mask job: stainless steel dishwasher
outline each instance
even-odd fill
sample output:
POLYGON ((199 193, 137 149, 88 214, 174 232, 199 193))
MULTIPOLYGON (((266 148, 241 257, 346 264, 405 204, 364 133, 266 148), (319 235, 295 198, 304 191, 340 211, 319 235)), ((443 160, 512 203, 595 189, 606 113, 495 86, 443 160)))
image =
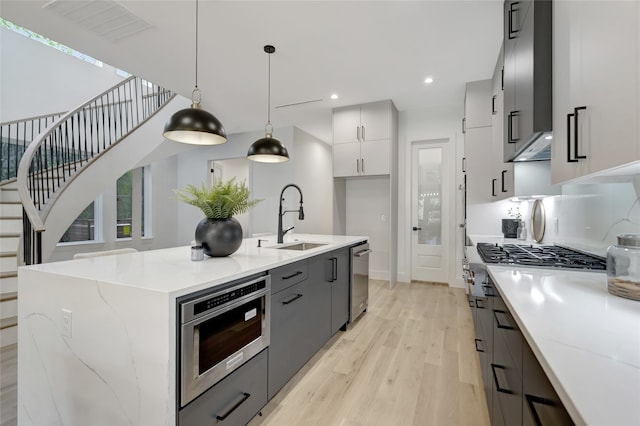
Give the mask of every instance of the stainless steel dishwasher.
POLYGON ((371 250, 368 243, 364 243, 351 248, 351 279, 350 310, 349 322, 351 323, 357 319, 359 315, 365 311, 368 307, 369 265, 369 254, 371 250))

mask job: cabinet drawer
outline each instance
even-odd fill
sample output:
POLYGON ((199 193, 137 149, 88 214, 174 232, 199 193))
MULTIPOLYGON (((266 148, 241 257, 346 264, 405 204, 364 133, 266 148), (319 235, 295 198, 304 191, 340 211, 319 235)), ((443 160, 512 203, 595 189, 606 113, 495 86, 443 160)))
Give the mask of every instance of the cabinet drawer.
POLYGON ((271 279, 271 292, 274 294, 302 281, 306 280, 308 277, 308 260, 303 260, 291 264, 280 267, 270 271, 271 279))
POLYGON ((179 412, 179 426, 214 425, 233 425, 246 424, 267 402, 267 362, 268 358, 266 349, 230 375, 204 393, 179 412))

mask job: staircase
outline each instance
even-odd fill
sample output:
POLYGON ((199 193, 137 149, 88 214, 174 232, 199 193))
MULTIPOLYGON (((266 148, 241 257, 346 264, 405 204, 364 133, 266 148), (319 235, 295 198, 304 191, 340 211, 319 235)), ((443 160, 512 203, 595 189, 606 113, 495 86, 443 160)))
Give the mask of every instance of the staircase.
MULTIPOLYGON (((42 243, 42 234, 46 228, 46 219, 53 209, 55 202, 81 172, 87 170, 89 165, 98 164, 97 159, 104 156, 149 120, 176 96, 170 91, 139 78, 132 76, 69 112, 29 118, 0 124, 0 350, 17 344, 18 294, 17 265, 39 263, 43 262, 42 243)), ((61 236, 54 234, 48 243, 53 248, 61 236)), ((68 226, 75 217, 65 217, 68 226)), ((93 199, 97 194, 87 193, 87 197, 93 199)), ((156 146, 149 144, 146 148, 150 151, 156 146)), ((106 166, 119 170, 111 164, 106 166)), ((55 220, 61 221, 58 215, 55 220)))
POLYGON ((17 343, 17 282, 18 248, 22 225, 22 206, 18 196, 17 186, 14 180, 0 187, 0 315, 0 341, 3 348, 17 343))

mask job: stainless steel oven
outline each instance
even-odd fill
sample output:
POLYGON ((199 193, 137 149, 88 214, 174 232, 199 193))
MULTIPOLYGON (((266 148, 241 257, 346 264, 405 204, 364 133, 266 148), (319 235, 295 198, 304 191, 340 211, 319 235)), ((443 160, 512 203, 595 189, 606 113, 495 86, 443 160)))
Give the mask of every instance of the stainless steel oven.
POLYGON ((179 300, 179 308, 180 322, 178 342, 180 346, 180 407, 184 406, 267 347, 270 340, 270 276, 267 275, 215 289, 209 292, 200 293, 188 298, 179 300))

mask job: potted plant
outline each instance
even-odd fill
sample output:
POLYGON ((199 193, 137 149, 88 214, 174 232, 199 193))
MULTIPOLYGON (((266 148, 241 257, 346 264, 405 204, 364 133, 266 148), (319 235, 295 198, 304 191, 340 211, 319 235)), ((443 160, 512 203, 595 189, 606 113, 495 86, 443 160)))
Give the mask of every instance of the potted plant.
POLYGON ((520 226, 521 219, 521 215, 519 207, 508 208, 507 214, 511 217, 506 219, 502 219, 502 231, 505 238, 517 238, 518 227, 520 226))
POLYGON ((190 184, 183 189, 174 191, 180 201, 192 205, 201 209, 205 216, 198 224, 195 231, 195 239, 197 244, 202 245, 205 254, 214 257, 228 256, 233 253, 240 247, 243 236, 241 225, 233 216, 247 212, 252 207, 262 200, 249 200, 250 192, 244 181, 240 184, 236 183, 235 177, 226 182, 221 179, 216 179, 210 188, 203 182, 200 188, 190 184))

